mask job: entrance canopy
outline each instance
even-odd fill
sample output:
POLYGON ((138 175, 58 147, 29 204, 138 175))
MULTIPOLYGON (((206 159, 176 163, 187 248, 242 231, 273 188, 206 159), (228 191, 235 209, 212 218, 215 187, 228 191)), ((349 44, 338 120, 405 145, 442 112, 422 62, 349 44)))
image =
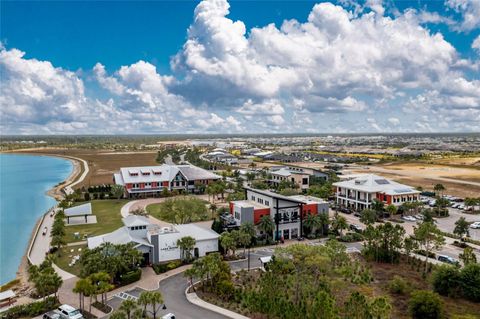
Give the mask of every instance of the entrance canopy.
POLYGON ((92 210, 91 203, 86 203, 88 204, 85 204, 69 208, 64 210, 65 215, 67 218, 67 223, 69 223, 70 216, 71 217, 84 216, 85 220, 86 223, 87 221, 87 217, 92 214, 92 210))

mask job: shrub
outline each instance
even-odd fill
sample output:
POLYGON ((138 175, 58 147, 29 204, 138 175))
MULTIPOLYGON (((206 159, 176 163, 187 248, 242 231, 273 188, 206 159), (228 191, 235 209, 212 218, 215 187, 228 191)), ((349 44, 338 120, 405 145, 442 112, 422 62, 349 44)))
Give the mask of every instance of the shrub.
POLYGON ((408 289, 408 285, 407 283, 402 277, 395 275, 393 279, 389 282, 388 287, 390 291, 391 292, 397 294, 404 294, 406 293, 408 289))
POLYGON ((58 301, 55 297, 48 297, 43 301, 34 302, 29 304, 15 306, 11 308, 7 311, 2 314, 2 318, 9 319, 13 319, 27 317, 33 318, 34 317, 57 308, 60 305, 58 301))
POLYGON ((443 306, 442 301, 439 295, 433 292, 424 290, 421 290, 413 292, 409 301, 409 309, 410 313, 414 319, 434 319, 441 318, 442 314, 442 310, 443 306))
POLYGON ((442 265, 437 267, 432 276, 433 290, 441 295, 448 296, 457 296, 460 288, 460 272, 458 268, 448 265, 442 265))
POLYGON ((480 302, 480 264, 469 264, 463 268, 460 274, 460 281, 464 297, 472 301, 476 302, 480 302))
POLYGON ((138 270, 131 271, 124 274, 120 276, 120 278, 119 282, 121 286, 129 284, 139 280, 141 277, 141 269, 136 269, 138 270))
POLYGON ((157 275, 168 271, 179 267, 183 264, 182 263, 180 260, 176 260, 167 263, 163 263, 155 264, 152 266, 154 270, 157 275))
POLYGON ((359 233, 353 232, 351 232, 344 235, 339 238, 339 241, 344 242, 353 242, 362 241, 364 236, 359 233))
MULTIPOLYGON (((427 256, 427 252, 423 250, 416 250, 415 253, 419 255, 426 256, 427 256)), ((431 252, 428 252, 428 257, 431 258, 435 259, 435 253, 431 252)))

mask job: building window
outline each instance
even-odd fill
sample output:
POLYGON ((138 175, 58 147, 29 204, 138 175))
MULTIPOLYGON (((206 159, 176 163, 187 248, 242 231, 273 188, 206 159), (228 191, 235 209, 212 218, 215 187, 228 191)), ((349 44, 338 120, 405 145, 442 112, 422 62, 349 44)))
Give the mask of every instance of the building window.
POLYGON ((265 205, 268 206, 269 206, 269 201, 265 201, 265 205))

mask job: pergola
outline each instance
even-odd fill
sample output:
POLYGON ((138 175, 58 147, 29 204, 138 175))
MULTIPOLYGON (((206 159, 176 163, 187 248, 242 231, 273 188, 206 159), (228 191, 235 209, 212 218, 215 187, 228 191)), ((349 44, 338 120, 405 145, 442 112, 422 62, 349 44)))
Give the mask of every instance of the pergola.
POLYGON ((85 204, 69 208, 64 210, 65 215, 67 219, 67 224, 69 224, 69 220, 71 216, 72 217, 84 216, 85 220, 85 223, 87 223, 87 217, 92 214, 92 212, 91 203, 86 203, 88 204, 85 204))

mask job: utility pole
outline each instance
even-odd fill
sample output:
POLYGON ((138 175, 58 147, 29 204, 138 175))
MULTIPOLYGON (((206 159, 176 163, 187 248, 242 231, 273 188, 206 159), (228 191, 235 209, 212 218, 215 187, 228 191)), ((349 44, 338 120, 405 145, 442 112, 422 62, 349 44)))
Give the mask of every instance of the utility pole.
POLYGON ((248 267, 247 265, 248 268, 248 271, 250 271, 250 247, 248 247, 248 252, 247 263, 248 267))

